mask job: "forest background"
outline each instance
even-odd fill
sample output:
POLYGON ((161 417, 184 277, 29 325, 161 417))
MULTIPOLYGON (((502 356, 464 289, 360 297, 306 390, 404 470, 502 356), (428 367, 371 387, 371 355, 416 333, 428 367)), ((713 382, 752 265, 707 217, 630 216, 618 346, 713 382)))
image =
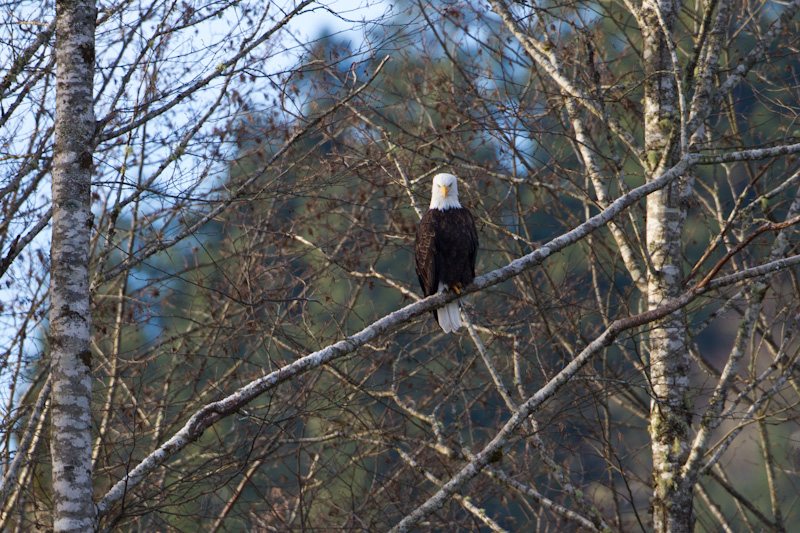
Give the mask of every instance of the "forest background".
POLYGON ((2 530, 289 531, 293 530, 594 531, 790 531, 799 527, 800 399, 798 240, 795 226, 800 220, 800 1, 731 0, 376 2, 359 7, 319 1, 5 2, 0 30, 0 284, 2 406, 0 524, 2 530), (480 242, 476 282, 464 290, 465 331, 445 336, 428 313, 454 296, 420 298, 413 266, 413 237, 437 172, 458 174, 460 199, 476 216, 480 242), (336 32, 321 26, 320 12, 336 18, 336 32))

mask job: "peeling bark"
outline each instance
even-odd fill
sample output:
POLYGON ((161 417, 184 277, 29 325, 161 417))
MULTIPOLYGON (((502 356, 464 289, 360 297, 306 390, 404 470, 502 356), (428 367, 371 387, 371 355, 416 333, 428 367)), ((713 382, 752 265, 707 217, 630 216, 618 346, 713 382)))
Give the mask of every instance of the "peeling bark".
POLYGON ((93 86, 96 7, 94 0, 58 1, 56 19, 57 86, 52 198, 53 232, 51 248, 50 325, 49 337, 52 379, 52 412, 51 445, 54 507, 53 528, 56 532, 84 532, 95 530, 96 507, 93 501, 91 455, 91 375, 89 277, 89 248, 92 222, 91 195, 92 156, 95 121, 92 98, 93 86))

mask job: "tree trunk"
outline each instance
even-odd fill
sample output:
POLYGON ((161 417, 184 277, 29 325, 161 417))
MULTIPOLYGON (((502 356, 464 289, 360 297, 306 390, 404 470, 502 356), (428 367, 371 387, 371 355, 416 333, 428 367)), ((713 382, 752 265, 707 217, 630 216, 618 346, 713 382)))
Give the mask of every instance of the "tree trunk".
MULTIPOLYGON (((687 400, 690 360, 687 348, 683 312, 679 311, 656 322, 650 334, 650 374, 654 396, 650 405, 650 429, 653 458, 653 522, 655 531, 688 532, 693 530, 693 493, 691 488, 682 491, 679 477, 690 447, 691 414, 687 400)), ((645 148, 652 178, 674 165, 680 156, 680 111, 678 105, 678 90, 666 35, 670 35, 681 5, 672 0, 649 0, 644 3, 641 18, 644 41, 645 101, 645 148)), ((685 178, 647 197, 647 249, 653 263, 648 282, 648 309, 654 309, 680 295, 683 276, 681 238, 686 215, 681 188, 688 187, 685 178)))
POLYGON ((67 531, 85 532, 94 530, 96 512, 93 497, 91 458, 91 377, 89 271, 89 246, 93 216, 91 210, 91 179, 95 120, 92 100, 95 51, 96 8, 94 0, 65 0, 57 2, 56 50, 57 58, 57 83, 54 158, 52 178, 53 223, 51 251, 50 330, 51 371, 53 376, 51 446, 54 506, 53 527, 56 532, 67 531))
MULTIPOLYGON (((687 394, 689 382, 690 359, 687 347, 683 312, 679 311, 656 322, 650 334, 650 373, 654 395, 651 401, 650 426, 654 484, 653 507, 654 530, 658 532, 693 532, 693 490, 682 490, 679 477, 690 447, 691 416, 687 394)), ((666 34, 671 34, 680 6, 673 0, 649 0, 644 2, 641 14, 645 79, 644 103, 645 115, 645 145, 651 179, 656 178, 679 160, 680 119, 678 90, 666 34)), ((685 178, 647 197, 647 249, 653 263, 648 282, 648 309, 654 309, 680 295, 683 278, 682 257, 682 233, 686 213, 682 190, 690 186, 685 178)))

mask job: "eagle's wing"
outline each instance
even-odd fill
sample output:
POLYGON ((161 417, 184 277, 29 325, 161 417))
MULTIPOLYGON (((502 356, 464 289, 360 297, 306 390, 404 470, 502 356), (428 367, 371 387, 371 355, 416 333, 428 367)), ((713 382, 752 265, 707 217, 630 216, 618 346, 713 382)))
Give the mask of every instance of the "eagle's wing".
POLYGON ((468 234, 469 244, 468 260, 471 270, 471 277, 475 278, 475 268, 477 252, 479 244, 478 236, 476 226, 472 215, 469 210, 465 209, 466 217, 468 220, 465 225, 467 229, 466 230, 468 234))
POLYGON ((432 217, 429 210, 421 220, 417 229, 415 244, 415 263, 417 275, 425 296, 428 296, 438 291, 438 284, 436 262, 435 232, 432 221, 432 217))

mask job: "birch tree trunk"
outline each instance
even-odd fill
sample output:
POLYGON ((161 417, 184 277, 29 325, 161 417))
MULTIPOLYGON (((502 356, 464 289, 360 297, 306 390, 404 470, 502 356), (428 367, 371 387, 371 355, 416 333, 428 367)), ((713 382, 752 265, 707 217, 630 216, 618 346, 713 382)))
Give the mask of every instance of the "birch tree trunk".
POLYGON ((51 447, 54 507, 53 528, 57 532, 94 530, 96 512, 93 497, 91 458, 91 379, 89 269, 89 246, 93 216, 91 210, 91 186, 93 142, 95 123, 92 95, 95 54, 94 34, 96 18, 95 0, 66 0, 57 2, 56 52, 57 56, 57 82, 54 161, 52 177, 53 231, 51 249, 50 332, 51 369, 53 377, 51 447))
MULTIPOLYGON (((653 515, 655 531, 688 532, 693 530, 693 491, 679 483, 680 472, 689 451, 691 416, 687 393, 691 363, 687 347, 683 311, 678 311, 654 323, 650 336, 650 375, 653 391, 650 408, 650 427, 654 482, 653 515)), ((672 0, 649 0, 644 2, 641 14, 645 82, 644 89, 645 146, 651 179, 656 178, 679 160, 680 118, 678 88, 668 42, 681 5, 672 0)), ((648 309, 652 310, 676 298, 680 293, 683 280, 682 255, 682 235, 686 213, 682 199, 691 185, 685 177, 647 197, 646 243, 652 264, 648 282, 648 309)))

